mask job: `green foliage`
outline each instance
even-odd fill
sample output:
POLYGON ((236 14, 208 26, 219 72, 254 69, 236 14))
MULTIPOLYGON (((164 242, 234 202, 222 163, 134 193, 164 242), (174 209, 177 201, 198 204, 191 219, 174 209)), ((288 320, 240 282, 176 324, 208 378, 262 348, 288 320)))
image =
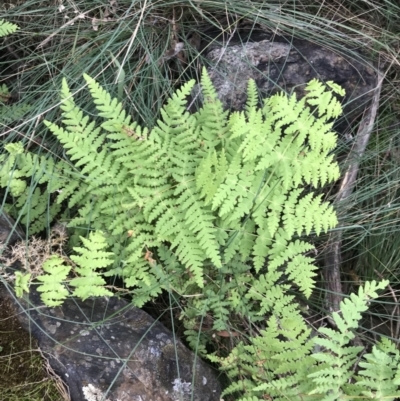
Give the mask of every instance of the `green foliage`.
POLYGON ((125 113, 121 105, 88 76, 84 76, 103 123, 98 123, 85 115, 75 103, 65 79, 61 91, 62 127, 50 122, 45 123, 62 144, 74 165, 24 151, 22 144, 9 144, 0 175, 1 185, 9 187, 11 195, 17 199, 14 207, 34 233, 50 223, 65 199, 76 213, 69 227, 87 227, 106 233, 107 242, 116 256, 103 275, 122 277, 127 287, 133 288, 134 302, 139 306, 165 288, 180 293, 207 293, 210 297, 195 298, 190 308, 216 315, 215 329, 222 329, 230 311, 226 306, 233 303, 235 313, 249 314, 255 319, 274 308, 285 308, 293 301, 286 291, 294 285, 308 298, 314 285, 315 266, 312 259, 304 254, 312 249, 312 245, 293 237, 327 230, 337 224, 336 216, 331 206, 303 188, 321 185, 338 177, 338 167, 331 152, 337 142, 330 119, 341 113, 338 101, 322 84, 314 80, 307 87, 309 93, 299 103, 295 97, 278 94, 266 100, 262 109, 257 109, 257 94, 254 82, 250 81, 245 112, 225 113, 205 69, 201 83, 206 101, 199 112, 190 115, 185 109, 186 99, 195 82, 190 81, 177 91, 161 111, 162 118, 152 130, 142 128, 125 113), (316 104, 317 96, 324 96, 324 105, 318 108, 318 119, 308 106, 316 104), (239 291, 230 283, 245 283, 245 287, 239 291), (156 256, 156 260, 146 257, 150 249, 156 256), (168 267, 170 258, 174 258, 174 270, 168 267))
POLYGON ((80 255, 72 255, 71 259, 79 266, 74 270, 80 275, 69 282, 71 286, 76 287, 72 295, 77 296, 84 300, 89 297, 94 296, 112 296, 113 294, 104 287, 106 283, 99 273, 94 270, 98 269, 105 268, 111 264, 113 260, 112 258, 113 254, 112 252, 106 252, 107 244, 103 234, 99 232, 90 233, 90 234, 88 239, 81 237, 84 247, 74 247, 74 251, 80 255))
POLYGON ((364 387, 362 394, 370 398, 391 400, 395 394, 399 395, 399 387, 400 383, 399 376, 400 372, 399 365, 400 361, 399 352, 394 343, 383 337, 380 342, 373 346, 372 352, 364 356, 364 361, 358 364, 363 369, 359 373, 357 384, 360 387, 364 387))
POLYGON ((281 400, 314 400, 318 401, 349 400, 393 400, 400 395, 400 381, 395 379, 400 372, 399 361, 399 352, 393 343, 385 339, 373 346, 371 352, 363 354, 364 347, 350 345, 361 320, 361 313, 367 311, 370 300, 378 297, 377 290, 382 289, 389 283, 368 282, 359 289, 358 295, 353 294, 341 303, 340 313, 333 313, 333 318, 339 330, 322 327, 311 336, 311 330, 307 328, 305 321, 298 311, 287 312, 284 308, 281 314, 274 313, 268 320, 266 329, 257 336, 250 339, 247 345, 240 341, 227 358, 208 356, 212 361, 218 363, 235 382, 226 389, 224 393, 229 394, 239 391, 245 394, 239 401, 268 399, 281 400))
POLYGON ((31 273, 24 274, 21 272, 17 271, 15 274, 15 290, 16 294, 18 297, 22 297, 24 292, 29 292, 29 285, 31 277, 31 273))
POLYGON ((71 259, 76 265, 74 272, 80 276, 70 279, 66 279, 72 267, 64 264, 64 261, 60 256, 56 255, 51 256, 43 265, 43 269, 46 274, 37 278, 44 284, 38 286, 38 291, 42 293, 41 298, 46 305, 53 306, 61 305, 69 294, 65 284, 76 287, 72 294, 84 300, 91 296, 109 296, 114 295, 104 287, 106 283, 104 279, 94 270, 104 268, 111 264, 113 253, 104 251, 108 247, 103 234, 98 232, 90 233, 89 238, 85 238, 81 237, 84 247, 73 247, 74 251, 80 255, 72 255, 71 259))
POLYGON ((25 114, 31 110, 31 106, 25 103, 17 104, 8 104, 11 98, 11 94, 8 88, 4 83, 0 87, 0 121, 4 124, 9 124, 16 121, 21 119, 25 114))
MULTIPOLYGON (((337 223, 332 207, 318 197, 301 189, 306 185, 316 186, 338 178, 338 168, 331 154, 337 137, 331 130, 330 117, 339 115, 338 102, 329 91, 324 97, 326 104, 317 119, 307 105, 308 100, 313 103, 317 94, 325 93, 323 85, 312 80, 309 95, 301 101, 279 94, 265 101, 263 109, 256 109, 256 90, 253 82, 249 83, 249 96, 245 112, 228 115, 223 110, 208 75, 203 72, 202 85, 206 101, 203 108, 192 116, 185 110, 186 98, 194 84, 193 80, 186 84, 173 96, 161 112, 162 118, 151 132, 141 127, 122 111, 122 106, 92 79, 84 76, 103 122, 99 125, 89 119, 75 103, 65 79, 61 91, 64 129, 48 121, 44 122, 61 142, 79 174, 68 164, 11 149, 2 176, 2 185, 9 185, 12 196, 20 196, 17 207, 25 206, 26 180, 30 175, 47 186, 27 194, 32 207, 22 208, 23 222, 30 223, 37 232, 44 217, 49 221, 57 213, 59 204, 67 199, 69 208, 77 207, 77 213, 70 223, 71 227, 88 226, 107 233, 107 242, 119 256, 105 275, 119 275, 138 295, 135 299, 138 306, 167 286, 160 280, 145 255, 149 248, 158 255, 165 243, 177 260, 173 287, 179 291, 189 288, 194 292, 208 285, 210 294, 218 294, 220 306, 210 302, 208 308, 220 315, 228 294, 215 288, 214 281, 223 265, 228 267, 235 280, 243 281, 242 273, 234 267, 240 262, 254 267, 254 275, 249 283, 249 293, 244 298, 255 299, 251 293, 265 277, 259 276, 264 266, 269 265, 269 273, 277 280, 284 275, 307 296, 311 294, 315 267, 311 258, 302 255, 313 247, 301 240, 292 241, 293 236, 325 231, 337 223), (54 192, 55 201, 48 210, 46 201, 54 192), (212 273, 206 281, 204 273, 210 269, 212 273)), ((258 313, 269 309, 263 306, 258 313)))
POLYGON ((0 19, 0 37, 3 37, 8 35, 17 31, 18 27, 17 25, 4 20, 0 19))
POLYGON ((351 370, 361 350, 349 344, 369 298, 377 297, 376 290, 384 286, 373 283, 341 304, 341 314, 332 315, 340 331, 323 328, 316 334, 309 329, 300 311, 295 294, 299 291, 307 298, 313 293, 316 266, 308 253, 314 248, 300 236, 325 232, 337 224, 336 216, 331 206, 311 190, 337 179, 339 171, 332 152, 337 142, 331 119, 340 115, 341 107, 333 92, 344 94, 336 84, 328 83, 329 88, 314 80, 307 85, 306 96, 301 100, 280 93, 266 100, 262 108, 257 108, 258 98, 254 82, 249 81, 247 102, 244 112, 225 113, 205 69, 201 81, 205 103, 197 113, 189 114, 186 110, 186 98, 195 83, 190 81, 177 91, 161 111, 161 118, 153 129, 142 128, 125 113, 121 105, 88 76, 84 75, 101 120, 91 119, 77 106, 64 79, 61 92, 62 126, 46 121, 46 125, 65 148, 69 161, 58 161, 24 151, 22 144, 9 144, 0 175, 0 182, 16 200, 15 207, 23 216, 27 225, 37 224, 36 230, 45 226, 40 218, 45 215, 47 224, 54 218, 50 208, 66 201, 73 216, 69 223, 70 228, 91 227, 89 238, 81 237, 84 247, 75 247, 70 259, 77 264, 74 270, 78 277, 67 279, 69 269, 61 259, 51 258, 46 262, 40 290, 47 305, 59 305, 68 295, 67 285, 75 288, 71 294, 84 299, 91 296, 113 295, 106 289, 104 277, 119 276, 131 290, 133 302, 138 306, 155 297, 164 289, 186 299, 181 314, 189 343, 204 356, 212 333, 231 333, 231 323, 245 318, 253 324, 266 324, 260 334, 238 344, 228 356, 208 356, 220 365, 234 381, 225 393, 242 392, 244 399, 260 399, 266 395, 279 399, 340 399, 354 394, 391 396, 396 389, 388 377, 400 380, 396 366, 398 355, 391 345, 383 342, 361 359, 358 375, 351 370), (210 327, 202 331, 207 316, 212 316, 210 327))
POLYGON ((70 271, 71 267, 64 264, 64 260, 58 256, 54 255, 46 260, 42 266, 43 270, 46 274, 39 277, 38 278, 43 284, 38 287, 38 291, 42 293, 41 298, 45 304, 51 307, 61 305, 68 295, 68 291, 63 283, 66 279, 70 271))
POLYGON ((57 191, 64 179, 68 180, 72 172, 68 167, 66 163, 60 162, 57 164, 52 158, 44 156, 39 156, 30 152, 25 153, 22 143, 10 143, 4 146, 9 155, 5 154, 0 155, 0 187, 8 189, 11 196, 16 199, 13 205, 5 205, 15 217, 20 216, 20 222, 29 226, 29 232, 32 234, 39 232, 51 222, 54 217, 60 210, 60 203, 55 203, 49 204, 49 200, 50 194, 57 191), (38 185, 46 182, 46 188, 42 189, 38 185))
MULTIPOLYGON (((350 380, 353 374, 352 368, 357 363, 358 356, 363 349, 361 346, 352 346, 348 343, 355 337, 354 330, 358 328, 361 317, 361 313, 367 311, 369 299, 378 298, 377 290, 385 288, 389 282, 385 281, 378 284, 374 282, 367 282, 364 288, 360 286, 358 295, 352 293, 349 299, 345 299, 341 304, 341 314, 334 312, 332 316, 338 328, 338 332, 324 326, 318 330, 323 335, 315 338, 313 343, 324 348, 322 352, 315 353, 313 356, 319 363, 317 371, 309 375, 313 380, 316 385, 314 389, 310 394, 328 394, 321 400, 326 401, 341 400, 346 393, 346 385, 350 380)), ((352 396, 354 393, 364 381, 358 381, 355 386, 350 386, 352 396)), ((369 370, 364 375, 370 375, 369 367, 365 364, 360 366, 369 370)), ((359 373, 363 374, 363 370, 359 373)), ((368 354, 363 357, 368 357, 368 354)))

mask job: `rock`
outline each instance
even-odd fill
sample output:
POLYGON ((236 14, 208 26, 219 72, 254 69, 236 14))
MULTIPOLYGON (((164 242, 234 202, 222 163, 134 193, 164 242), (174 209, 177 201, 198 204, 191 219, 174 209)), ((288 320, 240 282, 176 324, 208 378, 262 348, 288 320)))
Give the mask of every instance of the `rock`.
POLYGON ((0 210, 0 251, 3 245, 10 245, 14 243, 18 240, 23 239, 25 236, 22 230, 17 226, 15 222, 4 210, 0 210))
MULTIPOLYGON (((336 53, 329 49, 304 40, 286 40, 282 37, 268 38, 265 34, 256 38, 258 41, 242 37, 240 43, 235 44, 233 39, 227 46, 213 46, 206 56, 209 65, 208 70, 219 97, 226 109, 235 110, 242 110, 246 100, 247 83, 250 78, 254 79, 256 83, 262 98, 269 97, 277 92, 296 93, 299 99, 304 95, 305 84, 314 78, 324 81, 333 81, 343 87, 347 91, 343 102, 344 106, 344 117, 339 121, 340 127, 337 131, 342 132, 351 127, 357 117, 361 114, 372 97, 377 78, 374 69, 366 63, 358 53, 358 60, 336 53)), ((196 110, 200 103, 193 102, 190 111, 196 110)), ((193 94, 194 98, 198 93, 198 89, 193 94)))
POLYGON ((10 289, 3 287, 0 291, 0 300, 6 298, 13 302, 22 327, 30 331, 53 369, 68 385, 72 401, 98 400, 121 401, 219 401, 221 392, 219 383, 215 372, 181 343, 170 331, 143 311, 134 307, 125 300, 100 298, 81 301, 69 298, 61 307, 50 308, 43 305, 37 292, 32 284, 29 298, 16 300, 10 289))
MULTIPOLYGON (((18 317, 21 326, 35 338, 41 351, 45 355, 53 369, 68 386, 72 401, 179 401, 219 401, 221 390, 216 373, 198 357, 173 336, 172 332, 145 312, 132 306, 127 300, 99 298, 82 301, 70 298, 66 300, 62 306, 53 308, 44 306, 33 284, 30 288, 30 293, 22 299, 17 299, 10 286, 0 286, 0 304, 6 303, 15 309, 12 314, 18 317)), ((5 213, 0 217, 0 240, 5 242, 10 237, 8 243, 13 243, 22 233, 21 229, 14 233, 15 221, 5 213)))

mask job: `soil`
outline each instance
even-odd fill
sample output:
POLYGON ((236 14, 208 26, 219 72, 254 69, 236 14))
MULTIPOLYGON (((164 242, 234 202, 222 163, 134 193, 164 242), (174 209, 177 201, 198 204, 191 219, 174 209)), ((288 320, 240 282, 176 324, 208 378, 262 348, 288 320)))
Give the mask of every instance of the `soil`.
POLYGON ((13 308, 9 301, 5 299, 0 299, 0 399, 3 401, 21 401, 25 400, 36 401, 65 401, 69 399, 64 389, 58 379, 51 375, 47 365, 46 361, 42 356, 35 341, 20 325, 16 317, 12 312, 13 308))

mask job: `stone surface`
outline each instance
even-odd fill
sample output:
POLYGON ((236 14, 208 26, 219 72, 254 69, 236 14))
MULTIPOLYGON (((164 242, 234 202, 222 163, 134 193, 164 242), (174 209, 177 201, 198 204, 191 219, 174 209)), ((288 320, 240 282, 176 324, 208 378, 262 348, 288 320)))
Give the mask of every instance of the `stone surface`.
MULTIPOLYGON (((217 373, 178 340, 174 338, 173 333, 142 310, 134 307, 125 300, 114 298, 99 298, 82 301, 70 298, 60 307, 50 308, 43 305, 40 295, 32 284, 29 294, 22 299, 16 298, 10 286, 0 286, 0 305, 5 302, 14 307, 13 315, 17 316, 22 327, 36 339, 42 352, 46 357, 54 370, 68 386, 72 401, 212 401, 219 401, 221 390, 217 377, 217 373)), ((10 216, 0 217, 0 239, 5 240, 10 237, 12 243, 19 238, 11 232, 15 224, 10 216)))
MULTIPOLYGON (((265 34, 254 39, 250 37, 238 39, 234 38, 225 45, 213 45, 206 55, 209 65, 208 70, 219 97, 226 109, 235 110, 242 110, 246 100, 247 81, 254 78, 262 98, 268 97, 280 91, 288 93, 296 93, 299 99, 304 95, 305 84, 314 78, 324 81, 333 81, 343 87, 346 91, 346 96, 343 101, 344 109, 344 116, 339 122, 341 132, 351 127, 355 119, 361 115, 373 94, 377 79, 374 69, 358 55, 358 60, 336 53, 331 50, 303 40, 286 40, 280 36, 272 38, 265 34)), ((193 111, 200 105, 194 101, 190 109, 193 111)))
POLYGON ((125 401, 219 401, 221 392, 216 373, 174 337, 170 331, 143 311, 134 307, 125 300, 99 298, 82 301, 69 299, 60 307, 51 308, 43 306, 38 293, 32 286, 29 298, 15 300, 11 290, 2 287, 0 291, 0 300, 11 300, 15 306, 15 311, 22 326, 31 333, 54 370, 68 386, 72 401, 94 400, 125 401), (104 398, 95 398, 96 393, 101 394, 104 398))
POLYGON ((24 238, 25 236, 23 232, 16 224, 14 220, 4 211, 0 209, 0 252, 3 245, 12 244, 19 240, 24 238))

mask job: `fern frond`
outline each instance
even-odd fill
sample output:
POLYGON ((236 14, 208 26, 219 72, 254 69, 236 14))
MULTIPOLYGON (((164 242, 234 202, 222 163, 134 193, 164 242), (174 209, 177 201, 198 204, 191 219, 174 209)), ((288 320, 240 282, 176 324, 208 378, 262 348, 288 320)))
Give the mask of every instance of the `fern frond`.
POLYGON ((74 251, 80 255, 71 255, 71 259, 79 266, 75 270, 81 276, 71 280, 69 285, 76 287, 73 293, 73 295, 77 296, 84 300, 92 296, 109 296, 113 294, 104 287, 106 283, 104 279, 94 270, 101 268, 105 268, 111 264, 113 260, 113 253, 104 251, 108 246, 103 234, 100 232, 91 232, 88 239, 81 237, 84 247, 74 247, 74 251))
POLYGON ((243 140, 239 149, 243 156, 244 161, 255 161, 262 153, 261 149, 263 148, 265 142, 269 140, 269 131, 268 120, 265 122, 262 115, 261 110, 253 110, 253 112, 247 111, 250 117, 246 124, 237 124, 242 122, 241 121, 231 119, 231 129, 234 134, 233 138, 237 136, 244 136, 243 140))
MULTIPOLYGON (((55 163, 53 159, 28 152, 25 155, 22 143, 18 142, 16 143, 10 143, 4 146, 9 155, 2 155, 3 163, 0 174, 0 187, 8 187, 11 194, 17 198, 15 206, 22 224, 29 225, 29 230, 32 235, 39 232, 45 227, 49 225, 55 216, 60 210, 60 205, 57 203, 49 203, 50 194, 56 191, 57 185, 61 180, 57 175, 57 171, 60 165, 55 163), (43 189, 35 186, 39 184, 48 184, 43 189), (28 181, 30 184, 30 189, 28 189, 28 181)), ((66 175, 63 179, 68 179, 68 175, 66 175)))
MULTIPOLYGON (((249 288, 245 297, 247 299, 257 301, 259 304, 259 309, 257 313, 261 315, 269 314, 273 311, 277 316, 282 316, 285 310, 289 310, 288 306, 292 304, 294 297, 293 295, 288 295, 287 292, 291 285, 285 284, 277 285, 278 281, 282 276, 283 272, 268 272, 261 275, 255 280, 249 288)), ((296 306, 292 306, 291 310, 295 310, 296 306)))
POLYGON ((47 305, 51 307, 61 305, 68 295, 68 291, 63 283, 66 279, 72 267, 64 264, 64 260, 57 255, 53 255, 45 261, 42 267, 47 274, 37 277, 37 279, 43 283, 36 289, 43 294, 41 294, 42 301, 47 305))
POLYGON ((360 370, 356 385, 363 395, 371 399, 382 400, 393 400, 400 396, 399 385, 395 381, 395 377, 400 361, 399 352, 394 344, 388 339, 382 338, 380 342, 373 346, 372 352, 363 355, 363 361, 359 363, 360 370))
POLYGON ((91 94, 100 116, 106 119, 106 122, 102 124, 102 128, 108 131, 114 132, 116 128, 120 128, 124 127, 129 128, 131 121, 131 117, 127 115, 121 103, 116 98, 112 99, 109 93, 105 90, 92 78, 86 74, 82 74, 88 85, 91 94))
POLYGON ((266 198, 262 199, 262 188, 265 184, 265 175, 263 171, 255 172, 254 170, 255 164, 250 162, 244 165, 239 174, 236 188, 231 192, 231 196, 235 199, 235 204, 233 210, 228 214, 222 214, 223 207, 221 207, 221 216, 223 219, 224 224, 234 226, 243 221, 243 218, 250 218, 253 212, 263 201, 264 203, 266 198))
POLYGON ((250 79, 247 86, 247 98, 245 106, 246 113, 246 117, 247 117, 249 121, 252 121, 254 117, 254 112, 256 111, 258 102, 258 93, 257 86, 254 80, 250 79))
POLYGON ((7 124, 20 120, 30 111, 31 111, 32 107, 31 105, 25 103, 21 104, 6 105, 0 108, 0 121, 7 124))
MULTIPOLYGON (((0 156, 4 166, 0 173, 0 185, 10 185, 11 192, 21 198, 17 208, 22 209, 29 176, 45 188, 30 191, 34 208, 26 214, 38 219, 49 212, 45 197, 58 191, 57 202, 66 201, 77 213, 70 217, 70 226, 86 226, 94 230, 70 258, 77 263, 76 273, 80 276, 71 280, 75 295, 82 297, 110 295, 103 277, 119 276, 131 291, 134 304, 141 306, 164 290, 187 297, 182 314, 189 341, 197 350, 205 353, 212 336, 195 326, 207 314, 213 318, 215 331, 229 330, 232 323, 246 319, 252 324, 264 322, 260 335, 238 345, 227 358, 214 358, 235 382, 225 393, 240 391, 245 399, 271 397, 275 400, 308 400, 312 391, 319 397, 345 394, 343 383, 358 350, 347 346, 364 306, 356 298, 342 304, 342 315, 333 315, 340 332, 321 328, 319 341, 328 351, 312 356, 310 332, 300 312, 294 291, 310 296, 315 283, 315 269, 312 258, 306 256, 313 246, 292 237, 329 230, 337 221, 333 209, 319 197, 310 193, 313 188, 338 178, 339 170, 332 154, 337 139, 329 119, 340 111, 340 105, 326 88, 313 82, 307 87, 308 96, 298 102, 296 97, 279 94, 266 101, 260 111, 254 82, 249 82, 245 112, 225 112, 205 68, 202 77, 203 108, 191 115, 186 108, 186 98, 194 85, 192 80, 179 89, 162 109, 155 128, 141 128, 106 91, 90 77, 84 76, 95 104, 101 123, 88 116, 76 105, 65 79, 61 91, 62 127, 45 122, 64 147, 71 162, 50 162, 25 152, 21 146, 10 146, 8 157, 0 156), (316 106, 320 117, 313 112, 316 106)), ((367 373, 368 389, 374 389, 373 376, 367 373)), ((368 361, 372 363, 380 358, 374 354, 368 361)), ((49 297, 50 303, 59 301, 49 297)), ((373 368, 365 365, 366 372, 373 368)))
POLYGON ((273 238, 270 234, 269 229, 265 229, 257 228, 257 234, 252 252, 253 256, 253 260, 256 271, 258 273, 264 265, 266 257, 267 257, 270 251, 270 248, 273 242, 273 238))
POLYGON ((318 236, 322 231, 326 232, 331 228, 335 227, 338 223, 336 215, 332 207, 326 203, 322 203, 322 195, 316 196, 316 197, 311 193, 301 198, 298 203, 294 208, 294 211, 292 216, 294 225, 296 221, 301 223, 296 226, 296 231, 299 236, 304 231, 308 236, 313 228, 318 236))
POLYGON ((314 263, 314 259, 300 254, 291 259, 287 265, 286 270, 289 280, 292 280, 295 284, 299 286, 300 291, 304 294, 306 298, 309 298, 315 286, 314 283, 314 278, 318 274, 315 272, 317 268, 314 263))
POLYGON ((27 273, 23 274, 22 272, 16 270, 15 275, 15 284, 14 282, 15 292, 16 296, 20 298, 23 297, 24 292, 29 293, 29 286, 31 278, 31 273, 27 273))
POLYGON ((236 198, 231 196, 231 192, 235 191, 242 165, 239 153, 230 163, 227 171, 225 180, 221 183, 213 199, 212 206, 212 210, 216 210, 219 209, 219 215, 222 216, 230 212, 233 208, 235 204, 236 198))
POLYGON ((151 133, 152 139, 164 142, 164 149, 167 154, 169 147, 173 142, 169 141, 172 133, 179 139, 171 138, 174 141, 180 142, 189 135, 190 136, 196 132, 195 127, 195 117, 190 115, 186 110, 183 114, 182 112, 186 104, 186 99, 194 85, 195 81, 191 80, 178 89, 163 108, 161 111, 162 119, 157 121, 157 127, 155 127, 151 133))
MULTIPOLYGON (((4 83, 0 87, 0 120, 2 123, 9 124, 12 122, 19 120, 32 109, 31 105, 26 103, 12 104, 6 104, 11 100, 11 95, 8 88, 4 83)), ((1 19, 0 21, 0 32, 1 30, 1 19)), ((1 32, 0 35, 1 38, 1 32)))
POLYGON ((335 311, 332 316, 340 332, 324 327, 320 328, 319 332, 326 337, 315 337, 313 341, 316 344, 324 347, 324 351, 313 354, 313 358, 322 363, 319 370, 307 376, 312 379, 316 386, 309 394, 327 394, 322 401, 335 400, 340 399, 344 394, 344 387, 353 374, 351 368, 357 360, 358 354, 364 347, 349 346, 348 343, 354 336, 352 329, 356 329, 361 318, 361 313, 367 310, 367 304, 370 298, 377 298, 377 289, 382 289, 388 284, 385 282, 377 283, 374 281, 365 283, 365 287, 360 287, 358 295, 352 294, 350 299, 345 299, 340 306, 340 310, 343 317, 335 311))
POLYGON ((201 151, 204 151, 206 155, 210 151, 208 150, 218 149, 221 144, 225 142, 229 133, 227 118, 229 111, 224 111, 223 108, 222 103, 218 98, 216 91, 208 74, 207 70, 204 66, 202 69, 201 82, 201 88, 204 99, 204 102, 196 117, 200 135, 198 145, 201 151))
POLYGON ((184 331, 185 337, 186 338, 191 349, 201 356, 207 356, 207 352, 206 345, 204 341, 202 342, 198 331, 193 328, 189 328, 186 326, 194 326, 195 321, 189 321, 185 320, 185 326, 186 330, 184 331))
POLYGON ((18 25, 11 23, 2 19, 0 19, 0 37, 6 36, 15 32, 19 29, 18 25))
MULTIPOLYGON (((306 380, 307 374, 315 369, 315 361, 310 357, 312 344, 309 338, 310 330, 306 328, 303 319, 298 315, 279 319, 273 316, 268 321, 267 328, 260 333, 261 335, 251 339, 251 345, 245 346, 239 344, 227 358, 219 361, 222 365, 224 370, 227 370, 229 375, 233 374, 238 375, 242 372, 252 378, 253 382, 242 380, 246 385, 242 390, 246 391, 247 396, 254 394, 258 396, 266 394, 276 400, 303 400, 305 395, 311 390, 310 382, 306 380), (256 386, 254 381, 258 382, 256 386)), ((236 384, 228 387, 224 394, 230 393, 233 389, 237 389, 236 384)))

